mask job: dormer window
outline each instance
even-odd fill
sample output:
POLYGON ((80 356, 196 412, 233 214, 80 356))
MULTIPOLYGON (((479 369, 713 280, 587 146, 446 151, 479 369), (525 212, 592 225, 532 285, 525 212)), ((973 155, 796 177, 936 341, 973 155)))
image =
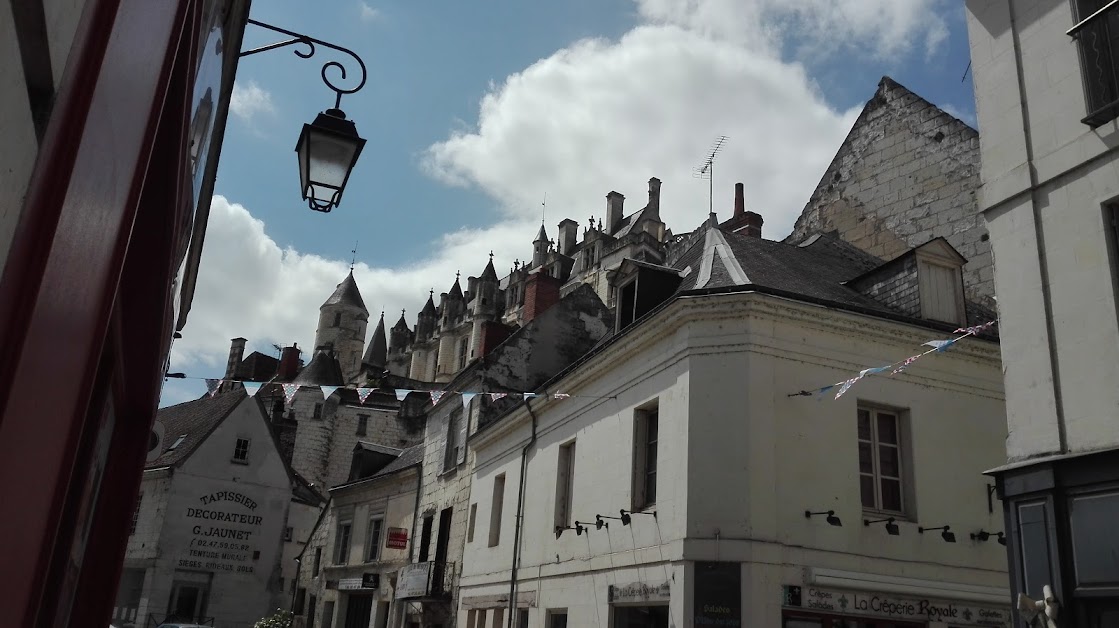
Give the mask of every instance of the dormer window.
POLYGON ((966 315, 962 273, 962 266, 965 261, 946 242, 934 240, 916 250, 921 317, 929 320, 959 325, 966 325, 966 315))

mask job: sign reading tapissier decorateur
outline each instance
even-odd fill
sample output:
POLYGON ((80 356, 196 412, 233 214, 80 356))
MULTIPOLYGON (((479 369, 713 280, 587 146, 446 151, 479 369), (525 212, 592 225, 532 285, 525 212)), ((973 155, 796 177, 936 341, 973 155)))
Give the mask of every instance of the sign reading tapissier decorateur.
POLYGON ((857 615, 917 621, 941 622, 956 626, 988 626, 1009 627, 1011 620, 1011 614, 1009 609, 931 599, 900 596, 878 593, 845 591, 812 587, 785 585, 783 589, 783 606, 850 615, 857 615))

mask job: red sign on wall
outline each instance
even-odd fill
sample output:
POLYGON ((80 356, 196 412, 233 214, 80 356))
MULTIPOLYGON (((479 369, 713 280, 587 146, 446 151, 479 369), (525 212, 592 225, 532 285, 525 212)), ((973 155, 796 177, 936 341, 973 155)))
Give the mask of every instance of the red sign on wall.
POLYGON ((405 549, 408 547, 408 532, 407 528, 401 528, 393 527, 388 529, 388 533, 386 537, 386 548, 405 549))

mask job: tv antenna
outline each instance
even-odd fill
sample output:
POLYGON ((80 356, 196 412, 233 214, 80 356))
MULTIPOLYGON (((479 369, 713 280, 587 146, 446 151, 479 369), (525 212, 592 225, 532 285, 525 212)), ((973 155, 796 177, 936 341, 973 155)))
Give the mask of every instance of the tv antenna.
POLYGON ((702 179, 707 179, 709 182, 709 214, 713 212, 713 168, 716 157, 720 150, 726 143, 728 138, 724 135, 719 135, 713 142, 707 155, 698 167, 693 170, 693 176, 702 179))

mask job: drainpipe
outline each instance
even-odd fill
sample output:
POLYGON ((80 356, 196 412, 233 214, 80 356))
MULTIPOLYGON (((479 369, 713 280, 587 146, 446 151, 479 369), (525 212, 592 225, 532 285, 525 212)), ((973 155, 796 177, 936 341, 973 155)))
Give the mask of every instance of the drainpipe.
POLYGON ((509 628, 513 628, 516 620, 516 603, 517 573, 519 565, 520 551, 520 544, 523 516, 523 502, 526 480, 527 454, 534 445, 537 438, 537 416, 530 407, 530 399, 525 399, 524 404, 531 417, 531 436, 529 441, 522 450, 519 483, 517 511, 515 522, 515 532, 510 587, 509 618, 509 628))
POLYGON ((417 536, 416 531, 420 518, 420 513, 419 509, 422 491, 423 466, 422 462, 417 471, 417 488, 414 506, 414 514, 412 534, 412 538, 409 562, 415 562, 416 554, 417 536))
POLYGON ((296 586, 292 588, 291 601, 289 608, 289 610, 294 616, 294 609, 298 588, 299 579, 301 575, 301 557, 295 557, 294 559, 297 563, 297 569, 295 579, 296 586))

